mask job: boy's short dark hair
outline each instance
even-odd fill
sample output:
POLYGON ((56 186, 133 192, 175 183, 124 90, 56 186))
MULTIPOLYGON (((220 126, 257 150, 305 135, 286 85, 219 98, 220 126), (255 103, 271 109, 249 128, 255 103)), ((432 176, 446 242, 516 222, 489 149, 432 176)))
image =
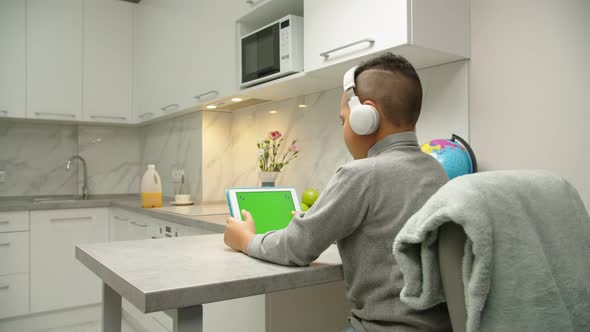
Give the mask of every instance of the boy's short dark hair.
POLYGON ((420 114, 422 99, 422 87, 419 77, 411 63, 403 57, 389 52, 367 61, 361 64, 355 72, 355 80, 358 86, 355 90, 361 101, 368 99, 373 101, 381 106, 386 118, 394 124, 398 126, 415 126, 420 114), (370 70, 376 70, 381 72, 381 74, 361 75, 365 72, 370 70))

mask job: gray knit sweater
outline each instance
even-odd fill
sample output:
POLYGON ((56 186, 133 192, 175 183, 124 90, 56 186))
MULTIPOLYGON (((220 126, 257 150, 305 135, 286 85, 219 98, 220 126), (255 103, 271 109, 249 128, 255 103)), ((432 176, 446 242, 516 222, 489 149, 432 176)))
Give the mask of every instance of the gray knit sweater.
POLYGON ((284 265, 307 265, 314 260, 336 240, 342 261, 347 295, 352 307, 350 322, 357 332, 406 331, 451 331, 446 305, 442 304, 424 311, 414 311, 400 301, 399 296, 403 283, 403 278, 392 252, 393 240, 404 224, 447 180, 446 174, 436 160, 420 150, 414 131, 388 136, 369 149, 368 158, 350 162, 340 167, 318 199, 308 212, 294 217, 286 229, 256 235, 249 243, 248 252, 250 256, 284 265))

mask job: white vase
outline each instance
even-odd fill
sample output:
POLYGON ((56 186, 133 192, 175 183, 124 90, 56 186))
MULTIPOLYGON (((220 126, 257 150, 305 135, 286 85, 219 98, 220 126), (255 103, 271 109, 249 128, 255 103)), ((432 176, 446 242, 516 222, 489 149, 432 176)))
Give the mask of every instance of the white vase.
POLYGON ((258 174, 261 181, 261 186, 264 187, 274 187, 276 179, 280 173, 281 172, 270 172, 258 171, 258 174))

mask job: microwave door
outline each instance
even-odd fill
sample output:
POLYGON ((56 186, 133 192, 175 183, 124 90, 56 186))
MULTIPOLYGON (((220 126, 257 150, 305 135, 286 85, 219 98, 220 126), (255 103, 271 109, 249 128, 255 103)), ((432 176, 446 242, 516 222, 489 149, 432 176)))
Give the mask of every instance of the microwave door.
POLYGON ((247 37, 242 40, 242 82, 246 82, 280 72, 280 53, 279 28, 278 24, 264 29, 252 35, 247 37))

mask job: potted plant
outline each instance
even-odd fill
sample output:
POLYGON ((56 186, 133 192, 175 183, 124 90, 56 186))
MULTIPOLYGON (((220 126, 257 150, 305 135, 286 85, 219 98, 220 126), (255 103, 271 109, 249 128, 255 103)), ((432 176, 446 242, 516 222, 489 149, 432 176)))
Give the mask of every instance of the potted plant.
POLYGON ((277 177, 283 168, 299 155, 299 149, 296 145, 296 140, 292 141, 282 154, 279 151, 283 143, 284 138, 281 132, 277 130, 270 132, 266 138, 262 139, 257 142, 257 159, 259 172, 258 172, 263 186, 274 186, 277 177))

